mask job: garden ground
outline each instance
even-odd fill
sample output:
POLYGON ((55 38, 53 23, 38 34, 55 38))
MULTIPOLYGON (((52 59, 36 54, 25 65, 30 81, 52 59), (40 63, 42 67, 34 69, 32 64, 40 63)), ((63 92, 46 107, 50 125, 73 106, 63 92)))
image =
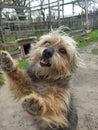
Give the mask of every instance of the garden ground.
MULTIPOLYGON (((98 55, 93 54, 92 51, 93 48, 98 48, 98 43, 93 43, 86 47, 79 49, 80 54, 86 65, 86 68, 80 68, 80 69, 74 76, 73 84, 75 95, 76 103, 78 111, 79 120, 78 125, 78 130, 98 130, 98 55)), ((0 130, 35 130, 35 125, 33 124, 32 117, 31 117, 26 113, 22 110, 21 105, 18 104, 17 101, 14 101, 11 96, 10 92, 8 90, 7 86, 4 85, 0 87, 0 130)))

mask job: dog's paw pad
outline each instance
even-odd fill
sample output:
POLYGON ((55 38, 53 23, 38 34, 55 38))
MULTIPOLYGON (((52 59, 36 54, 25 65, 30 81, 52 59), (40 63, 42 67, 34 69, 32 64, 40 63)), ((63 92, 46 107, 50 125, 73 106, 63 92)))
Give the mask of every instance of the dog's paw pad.
POLYGON ((13 70, 13 61, 9 53, 5 51, 1 51, 0 54, 0 64, 2 69, 6 71, 10 71, 13 70))
POLYGON ((27 111, 29 113, 35 116, 38 116, 42 114, 43 108, 42 104, 40 104, 40 101, 32 98, 33 99, 25 99, 22 104, 23 109, 27 111))

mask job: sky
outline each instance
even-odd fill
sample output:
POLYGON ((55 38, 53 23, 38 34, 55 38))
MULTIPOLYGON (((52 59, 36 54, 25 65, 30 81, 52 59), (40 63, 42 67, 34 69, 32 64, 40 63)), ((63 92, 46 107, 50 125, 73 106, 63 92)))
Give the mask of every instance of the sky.
MULTIPOLYGON (((69 5, 65 5, 64 8, 64 15, 67 16, 71 16, 72 14, 72 5, 70 3, 69 5)), ((74 11, 75 16, 76 15, 80 13, 81 13, 82 10, 81 9, 79 6, 75 6, 74 11)), ((34 5, 35 6, 36 6, 40 4, 40 2, 36 1, 32 2, 31 4, 32 10, 34 5)), ((58 0, 50 0, 50 2, 53 2, 58 0)), ((66 3, 72 1, 70 0, 66 0, 66 3)), ((44 3, 48 3, 48 1, 46 0, 45 1, 44 3)), ((62 4, 61 1, 60 3, 62 4)), ((47 10, 46 12, 48 13, 47 10)), ((40 1, 41 0, 39 0, 39 1, 40 1)), ((55 11, 55 13, 56 13, 56 12, 55 11)))
MULTIPOLYGON (((64 14, 65 18, 67 16, 72 16, 73 15, 72 10, 72 4, 67 4, 69 5, 65 5, 64 8, 64 14)), ((76 15, 81 14, 82 10, 80 7, 75 5, 74 11, 74 15, 76 15)), ((32 7, 40 4, 40 0, 36 0, 38 1, 34 0, 33 2, 31 2, 32 11, 34 8, 32 7)), ((67 2, 65 3, 70 2, 73 0, 64 0, 64 3, 67 2)), ((45 5, 47 2, 48 4, 48 0, 44 0, 45 5)), ((50 2, 53 2, 58 0, 50 0, 50 2)), ((48 10, 47 9, 45 13, 48 14, 48 10)), ((57 15, 57 11, 54 11, 55 13, 55 15, 57 15)), ((62 5, 62 1, 59 0, 59 1, 62 5)), ((98 3, 97 6, 98 8, 98 3)), ((93 4, 92 6, 94 6, 93 4)), ((51 11, 53 12, 53 10, 51 11)))
MULTIPOLYGON (((72 4, 69 4, 64 6, 64 15, 65 17, 72 16, 73 15, 73 13, 72 13, 72 4)), ((78 6, 75 5, 75 8, 74 8, 74 15, 78 15, 78 14, 81 14, 82 9, 78 6)), ((31 3, 32 10, 34 10, 33 6, 36 6, 40 4, 40 0, 30 0, 30 1, 33 1, 31 3)), ((55 14, 55 16, 58 16, 58 10, 57 11, 55 11, 51 9, 52 11, 55 14)), ((37 12, 36 13, 32 13, 33 16, 32 17, 34 16, 34 17, 37 17, 39 13, 37 12)), ((45 15, 48 15, 49 13, 48 13, 48 9, 47 10, 45 10, 45 15)), ((48 3, 48 0, 44 0, 44 2, 46 4, 48 3)), ((64 0, 67 3, 67 2, 70 2, 71 0, 64 0)), ((50 0, 50 2, 53 2, 58 0, 50 0)), ((62 4, 62 1, 59 0, 60 4, 62 4)), ((8 9, 10 12, 12 12, 13 15, 13 11, 10 11, 11 9, 8 9)), ((98 4, 97 4, 97 7, 98 7, 98 4)), ((33 12, 33 11, 32 11, 33 12)))

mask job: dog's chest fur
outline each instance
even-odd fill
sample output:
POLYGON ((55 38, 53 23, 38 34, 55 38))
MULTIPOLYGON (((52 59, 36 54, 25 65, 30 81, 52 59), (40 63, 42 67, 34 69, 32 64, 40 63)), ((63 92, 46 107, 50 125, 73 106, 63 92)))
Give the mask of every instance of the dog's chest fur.
POLYGON ((41 77, 41 76, 37 78, 34 73, 30 70, 31 71, 27 70, 27 73, 31 79, 32 83, 32 89, 39 94, 44 95, 46 95, 48 93, 52 93, 52 91, 55 87, 55 89, 61 89, 59 88, 64 89, 68 89, 70 85, 71 77, 60 79, 55 80, 49 79, 45 79, 47 78, 41 77))

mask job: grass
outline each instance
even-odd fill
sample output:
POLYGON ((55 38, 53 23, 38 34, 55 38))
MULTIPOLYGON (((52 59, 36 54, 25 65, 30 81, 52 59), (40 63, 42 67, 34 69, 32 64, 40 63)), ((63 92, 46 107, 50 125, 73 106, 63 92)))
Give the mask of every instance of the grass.
POLYGON ((5 41, 7 44, 11 42, 16 40, 16 37, 14 36, 8 36, 10 37, 6 37, 5 41))
MULTIPOLYGON (((18 38, 19 39, 23 38, 27 38, 29 36, 23 36, 19 37, 13 36, 9 36, 8 38, 7 36, 5 40, 7 44, 9 44, 14 41, 18 38)), ((17 45, 13 47, 11 47, 7 50, 9 51, 14 51, 18 50, 19 46, 17 45)))
POLYGON ((24 60, 25 61, 20 61, 18 65, 20 69, 26 69, 27 68, 29 64, 28 61, 24 60))
POLYGON ((88 34, 87 34, 83 37, 84 36, 79 36, 75 38, 78 44, 76 45, 79 47, 85 47, 89 45, 91 41, 92 43, 94 41, 98 42, 98 30, 94 30, 96 31, 93 31, 88 34), (87 41, 87 39, 88 39, 88 40, 87 41))
MULTIPOLYGON (((17 36, 19 37, 13 36, 8 36, 10 37, 6 37, 5 41, 8 45, 9 44, 17 39, 26 38, 28 38, 28 36, 17 36)), ((44 34, 45 33, 47 32, 37 31, 34 33, 34 36, 37 36, 38 38, 44 34)), ((8 51, 14 51, 18 50, 18 46, 17 45, 13 47, 10 47, 8 51)))
POLYGON ((91 33, 87 34, 87 38, 88 36, 91 41, 98 41, 98 30, 94 30, 96 31, 92 31, 91 33))
POLYGON ((8 38, 7 36, 5 40, 7 44, 11 42, 17 40, 15 39, 27 38, 29 37, 27 36, 16 36, 18 37, 14 36, 9 36, 8 38))
POLYGON ((38 38, 43 35, 43 32, 41 31, 37 31, 33 34, 38 38))
POLYGON ((89 45, 89 42, 88 41, 82 40, 83 39, 79 36, 75 38, 77 39, 76 40, 78 44, 77 43, 77 47, 85 47, 89 45))
MULTIPOLYGON (((20 61, 18 66, 19 66, 20 69, 26 69, 27 68, 29 64, 28 61, 24 60, 25 61, 20 61)), ((3 74, 0 74, 0 85, 3 85, 4 83, 4 81, 3 74)))
POLYGON ((0 74, 0 85, 3 85, 4 83, 4 81, 3 74, 0 74))
MULTIPOLYGON (((9 43, 16 40, 16 37, 14 36, 9 36, 8 38, 7 36, 5 40, 7 44, 11 44, 9 43)), ((17 45, 13 47, 11 47, 7 50, 9 51, 14 51, 18 50, 18 46, 17 45)))
POLYGON ((93 54, 98 55, 98 48, 94 48, 91 50, 93 54))
POLYGON ((89 42, 84 41, 82 42, 78 42, 77 47, 85 47, 89 45, 89 42))
POLYGON ((17 45, 8 49, 9 53, 11 51, 15 51, 19 49, 19 47, 17 45))

